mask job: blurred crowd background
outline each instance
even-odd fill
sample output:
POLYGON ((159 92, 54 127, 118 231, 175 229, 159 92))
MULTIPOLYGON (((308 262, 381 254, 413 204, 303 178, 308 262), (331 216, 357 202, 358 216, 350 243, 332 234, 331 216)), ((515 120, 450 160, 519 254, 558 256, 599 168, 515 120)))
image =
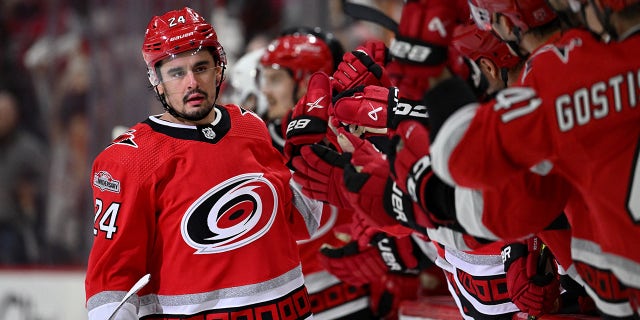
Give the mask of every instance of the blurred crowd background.
MULTIPOLYGON (((351 50, 367 38, 390 39, 390 32, 370 22, 357 21, 344 14, 342 0, 203 0, 182 1, 152 0, 2 0, 0 6, 0 267, 84 267, 93 236, 93 208, 89 174, 93 157, 109 143, 117 132, 162 111, 150 88, 140 50, 146 26, 152 16, 188 6, 202 14, 214 27, 227 54, 230 67, 246 52, 264 46, 283 29, 296 26, 320 27, 336 36, 347 50, 351 50)), ((397 20, 403 0, 349 0, 376 8, 397 20)))

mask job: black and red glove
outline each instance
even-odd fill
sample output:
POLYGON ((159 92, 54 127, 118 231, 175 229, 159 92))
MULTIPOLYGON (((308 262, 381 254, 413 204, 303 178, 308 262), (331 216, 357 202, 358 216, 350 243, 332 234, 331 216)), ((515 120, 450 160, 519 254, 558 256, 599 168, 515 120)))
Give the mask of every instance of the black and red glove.
POLYGON ((304 145, 300 149, 300 155, 292 157, 291 164, 294 169, 293 178, 297 183, 301 185, 303 193, 310 198, 329 203, 340 208, 350 209, 351 207, 348 200, 345 196, 346 190, 344 182, 344 167, 349 164, 351 156, 349 153, 341 154, 330 148, 321 144, 304 145))
POLYGON ((345 53, 342 61, 338 66, 332 77, 332 86, 335 94, 355 87, 361 85, 377 85, 386 87, 391 86, 391 82, 384 68, 390 58, 388 54, 388 50, 383 41, 373 39, 367 41, 353 51, 345 53))
POLYGON ((507 284, 507 288, 510 294, 512 302, 522 311, 534 316, 555 312, 558 308, 560 292, 560 284, 556 269, 551 261, 549 249, 544 246, 538 237, 532 237, 520 242, 511 243, 502 248, 502 258, 506 274, 507 284))
POLYGON ((367 224, 378 227, 382 227, 397 224, 397 221, 385 211, 383 198, 387 184, 392 182, 389 177, 389 166, 384 154, 378 151, 369 141, 356 137, 341 128, 339 130, 339 137, 346 138, 353 148, 351 163, 344 168, 344 181, 347 191, 345 195, 354 210, 358 211, 369 220, 367 224))
POLYGON ((365 86, 359 86, 344 92, 335 98, 331 111, 332 119, 335 127, 339 124, 353 124, 366 127, 380 129, 388 128, 395 129, 403 120, 414 120, 427 125, 428 123, 428 116, 426 107, 415 103, 411 104, 403 102, 399 99, 399 90, 395 87, 365 86))
POLYGON ((288 163, 293 156, 298 155, 300 146, 321 142, 329 134, 334 132, 328 128, 329 111, 332 103, 332 91, 330 79, 328 75, 322 72, 316 72, 310 76, 308 83, 306 94, 299 100, 294 108, 286 130, 286 140, 284 148, 284 154, 288 163))
POLYGON ((393 60, 386 67, 395 85, 399 87, 401 94, 401 98, 413 102, 421 101, 424 94, 430 87, 430 80, 441 75, 449 60, 449 52, 448 48, 452 39, 454 28, 460 23, 461 19, 468 20, 468 10, 464 19, 465 6, 456 7, 456 1, 446 0, 409 0, 404 3, 398 27, 398 31, 389 48, 393 60))
POLYGON ((319 261, 326 270, 344 282, 351 285, 360 286, 370 283, 379 279, 386 273, 388 268, 381 258, 376 248, 372 246, 360 248, 357 240, 353 240, 341 247, 335 248, 327 246, 323 246, 320 250, 319 261))
POLYGON ((327 270, 345 282, 354 285, 361 285, 377 281, 385 273, 390 272, 400 274, 418 274, 423 255, 411 237, 409 232, 403 232, 396 236, 385 232, 375 226, 368 224, 367 220, 357 213, 354 213, 352 223, 347 226, 343 225, 334 229, 334 231, 347 228, 348 234, 339 236, 339 238, 347 239, 344 246, 336 248, 325 245, 320 250, 320 261, 327 270))
POLYGON ((379 129, 385 129, 389 127, 388 116, 388 110, 397 104, 397 98, 398 90, 394 87, 384 87, 371 85, 369 86, 359 86, 347 92, 351 95, 341 95, 332 106, 331 111, 332 119, 335 126, 347 124, 379 129))
POLYGON ((391 152, 388 157, 390 164, 393 179, 401 191, 407 194, 413 202, 417 204, 420 210, 414 210, 414 216, 407 216, 406 224, 417 230, 423 230, 423 228, 434 228, 440 225, 450 225, 455 222, 455 200, 454 189, 446 184, 433 173, 429 153, 429 136, 428 129, 418 122, 409 120, 401 123, 392 139, 391 152))

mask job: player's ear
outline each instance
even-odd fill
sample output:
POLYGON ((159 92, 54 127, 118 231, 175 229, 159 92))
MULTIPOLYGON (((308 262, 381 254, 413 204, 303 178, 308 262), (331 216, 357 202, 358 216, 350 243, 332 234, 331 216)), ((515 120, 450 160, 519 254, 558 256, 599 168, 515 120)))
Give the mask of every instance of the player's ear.
POLYGON ((500 75, 500 72, 498 68, 495 63, 489 59, 482 57, 480 57, 478 65, 480 69, 481 69, 484 74, 492 79, 499 79, 500 75))
POLYGON ((161 83, 156 86, 159 96, 160 95, 164 95, 164 87, 162 83, 161 83))

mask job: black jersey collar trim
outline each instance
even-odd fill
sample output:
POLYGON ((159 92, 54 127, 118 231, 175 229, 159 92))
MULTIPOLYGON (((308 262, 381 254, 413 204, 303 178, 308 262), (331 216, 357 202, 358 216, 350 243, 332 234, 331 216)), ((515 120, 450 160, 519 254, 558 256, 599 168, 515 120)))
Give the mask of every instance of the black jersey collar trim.
POLYGON ((143 122, 151 127, 154 131, 177 139, 201 141, 201 142, 216 143, 222 139, 227 134, 231 127, 230 115, 226 108, 216 105, 214 108, 214 112, 219 112, 221 119, 214 124, 200 125, 196 126, 179 124, 166 121, 159 119, 160 115, 151 116, 143 122))

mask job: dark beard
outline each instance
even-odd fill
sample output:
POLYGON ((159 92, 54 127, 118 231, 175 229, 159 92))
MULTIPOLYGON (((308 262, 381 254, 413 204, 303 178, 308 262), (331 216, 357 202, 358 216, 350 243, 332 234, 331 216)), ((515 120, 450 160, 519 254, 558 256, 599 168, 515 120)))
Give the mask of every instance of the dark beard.
POLYGON ((179 117, 189 121, 193 121, 194 122, 199 121, 207 117, 213 109, 213 105, 211 105, 211 106, 197 110, 194 114, 188 115, 183 113, 179 113, 176 111, 179 117))

